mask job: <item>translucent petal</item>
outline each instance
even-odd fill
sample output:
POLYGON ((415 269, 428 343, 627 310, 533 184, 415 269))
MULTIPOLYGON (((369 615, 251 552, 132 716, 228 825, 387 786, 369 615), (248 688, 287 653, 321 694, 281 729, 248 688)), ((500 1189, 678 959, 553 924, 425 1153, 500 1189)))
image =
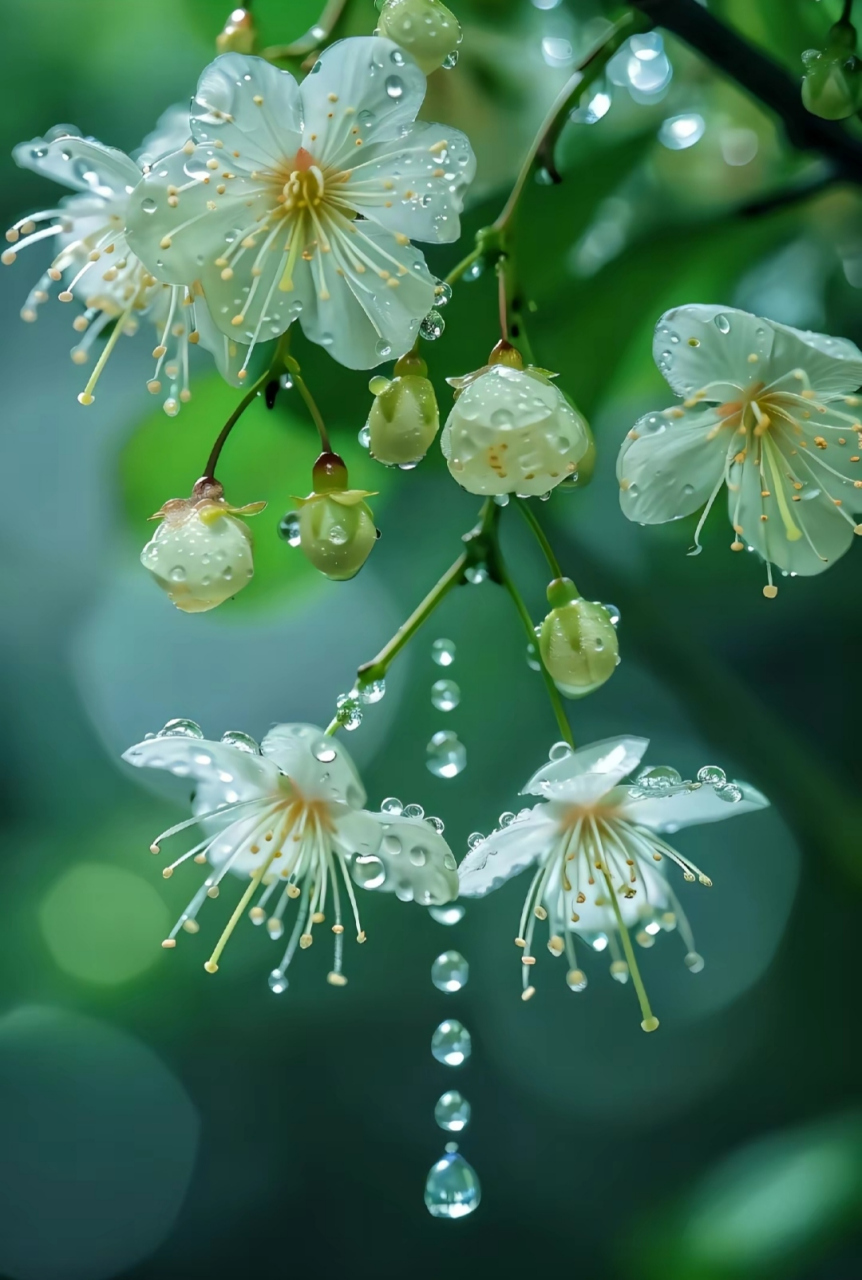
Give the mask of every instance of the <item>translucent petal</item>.
POLYGON ((225 334, 215 323, 210 314, 205 298, 201 297, 195 300, 195 323, 199 336, 200 346, 211 353, 221 376, 233 386, 249 388, 271 364, 276 346, 276 340, 257 343, 249 359, 249 346, 225 334), (238 377, 241 370, 245 371, 245 378, 238 377))
POLYGON ((508 826, 494 832, 468 852, 458 868, 459 894, 465 897, 481 897, 495 889, 535 862, 550 848, 557 836, 558 826, 548 815, 546 805, 540 804, 532 809, 527 817, 517 819, 508 826))
MULTIPOLYGON (((458 878, 454 857, 444 837, 422 819, 379 813, 363 812, 363 818, 374 822, 381 837, 375 856, 381 861, 385 874, 383 882, 377 886, 382 891, 395 892, 402 901, 412 900, 426 906, 439 905, 452 900, 458 894, 458 878)), ((336 840, 342 834, 337 827, 336 840)))
POLYGON ((187 102, 170 105, 160 116, 154 129, 144 137, 140 147, 132 153, 132 157, 140 166, 145 162, 151 164, 182 147, 190 137, 189 107, 187 102))
POLYGON ((302 111, 299 88, 293 76, 262 59, 237 53, 228 53, 218 57, 202 73, 191 106, 191 132, 197 142, 223 142, 226 161, 230 168, 248 174, 258 166, 274 167, 295 156, 302 143, 302 111))
POLYGON ((742 799, 734 802, 722 799, 712 786, 704 785, 696 790, 663 795, 658 794, 639 799, 625 799, 620 806, 622 815, 630 821, 657 831, 671 831, 687 826, 709 823, 767 807, 770 801, 755 788, 748 783, 736 783, 742 791, 742 799))
POLYGON ((412 58, 391 41, 380 37, 353 37, 336 42, 324 51, 315 67, 300 86, 304 124, 304 146, 319 160, 335 169, 344 169, 355 161, 356 153, 368 143, 380 143, 401 138, 414 120, 425 96, 426 82, 424 75, 412 58))
POLYGON ((649 740, 637 737, 616 737, 590 744, 558 759, 550 760, 531 777, 522 789, 522 794, 540 795, 550 799, 576 803, 587 803, 604 795, 637 766, 646 751, 649 740))
POLYGON ((272 761, 219 742, 196 738, 167 736, 148 739, 128 749, 122 757, 126 762, 137 767, 159 768, 196 782, 193 812, 198 813, 212 812, 222 805, 278 794, 279 776, 277 765, 272 761))
POLYGON ((801 481, 813 487, 819 487, 833 498, 841 498, 844 506, 853 511, 862 511, 862 428, 857 435, 858 417, 840 400, 814 408, 810 402, 804 402, 804 408, 811 415, 807 420, 801 417, 800 408, 795 405, 787 407, 786 412, 793 416, 802 430, 785 421, 773 410, 772 435, 779 445, 783 455, 801 481), (805 452, 799 442, 804 439, 806 444, 805 452))
POLYGON ((460 235, 459 215, 463 207, 463 192, 475 175, 476 163, 468 138, 455 128, 420 121, 410 128, 404 139, 364 147, 357 157, 358 163, 347 171, 350 176, 343 189, 344 196, 358 212, 391 231, 405 233, 413 240, 448 244, 460 235))
POLYGON ((767 322, 775 333, 770 364, 770 379, 775 379, 797 368, 804 369, 814 390, 821 394, 833 392, 853 392, 862 385, 862 351, 851 341, 810 331, 803 331, 771 321, 767 322))
POLYGON ((321 729, 309 724, 279 724, 269 731, 262 741, 260 750, 288 777, 303 796, 330 801, 339 801, 359 810, 365 802, 366 795, 354 763, 342 744, 325 735, 321 729))
POLYGON ((31 169, 73 189, 106 198, 130 193, 141 179, 141 168, 124 153, 91 139, 69 134, 42 139, 38 138, 17 145, 12 152, 15 160, 20 167, 31 169))
POLYGON ((708 500, 724 472, 726 454, 732 441, 731 429, 721 429, 721 422, 711 408, 679 418, 668 417, 661 413, 650 413, 640 419, 622 445, 617 463, 617 475, 620 485, 620 501, 623 512, 630 520, 644 524, 662 523, 692 514, 708 500))

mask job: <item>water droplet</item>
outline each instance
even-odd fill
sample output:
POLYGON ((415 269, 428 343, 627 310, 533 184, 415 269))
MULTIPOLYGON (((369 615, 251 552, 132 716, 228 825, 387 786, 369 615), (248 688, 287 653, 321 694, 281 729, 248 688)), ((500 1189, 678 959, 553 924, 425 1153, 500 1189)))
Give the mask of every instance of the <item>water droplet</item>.
POLYGON ((419 328, 419 333, 422 338, 428 341, 433 341, 439 339, 443 334, 445 327, 445 322, 441 314, 435 309, 431 309, 422 321, 419 328))
POLYGON ((434 830, 439 834, 443 834, 445 830, 445 823, 439 817, 433 816, 426 817, 426 821, 431 827, 434 830))
POLYGON ((527 664, 532 670, 541 671, 541 663, 539 659, 537 646, 533 643, 528 643, 526 650, 526 660, 527 664))
POLYGON ((475 831, 468 836, 467 843, 468 850, 472 850, 484 841, 486 836, 481 832, 475 831))
POLYGON ((313 749, 313 754, 317 760, 323 763, 329 763, 336 759, 337 755, 337 750, 330 738, 323 738, 320 742, 315 745, 313 749))
POLYGON ((392 347, 390 343, 383 339, 381 339, 376 343, 375 350, 377 355, 383 359, 389 356, 392 352, 392 347))
POLYGON ((451 299, 453 293, 452 286, 445 281, 438 281, 435 286, 435 301, 437 307, 442 307, 448 304, 451 299))
POLYGON ((385 696, 386 690, 385 679, 381 679, 373 680, 359 686, 359 695, 362 702, 368 704, 372 704, 378 702, 385 696))
POLYGON ((186 576, 185 569, 181 566, 175 566, 169 570, 169 579, 175 582, 182 582, 186 576))
POLYGON ((394 49, 390 55, 390 61, 397 66, 405 66, 405 60, 402 52, 398 49, 394 49))
POLYGON ((448 1152, 433 1166, 427 1177, 424 1196, 425 1205, 433 1217, 454 1220, 467 1216, 477 1208, 481 1199, 481 1188, 476 1172, 460 1154, 448 1152))
POLYGON ((438 990, 449 993, 459 992, 467 983, 469 976, 469 963, 459 951, 451 950, 441 954, 434 960, 431 970, 431 979, 433 984, 438 990))
POLYGON ((643 770, 637 776, 636 780, 640 787, 653 791, 662 791, 677 787, 682 783, 682 778, 678 771, 668 766, 658 766, 643 770))
POLYGON ((181 737, 203 739, 204 735, 203 731, 197 723, 189 719, 177 718, 167 722, 161 730, 155 736, 159 738, 168 737, 181 737))
POLYGON ((511 825, 515 820, 515 814, 508 811, 506 811, 499 815, 498 824, 499 828, 505 828, 511 825))
POLYGON ((426 764, 429 771, 436 776, 444 778, 453 778, 462 772, 466 766, 466 748, 460 741, 456 733, 449 731, 439 731, 433 735, 426 748, 427 754, 426 764))
POLYGON ((472 1046, 470 1034, 459 1020, 445 1020, 439 1024, 433 1034, 431 1044, 432 1054, 436 1060, 445 1065, 455 1067, 462 1065, 471 1055, 472 1046))
POLYGON ((463 279, 471 281, 477 280, 483 273, 485 269, 485 263, 483 259, 479 258, 465 271, 463 279))
POLYGON ((340 694, 336 700, 337 717, 339 723, 346 731, 353 731, 361 724, 363 713, 355 691, 348 694, 340 694))
POLYGON ((728 803, 736 803, 742 800, 743 796, 742 790, 736 783, 730 782, 720 783, 714 786, 715 795, 720 799, 728 803))
POLYGON ((395 797, 388 797, 381 802, 381 811, 391 816, 401 816, 403 809, 401 801, 395 797))
POLYGON ((704 785, 714 785, 726 782, 726 774, 719 766, 707 765, 698 770, 697 777, 697 781, 704 785))
POLYGON ((459 705, 461 696, 460 687, 452 680, 438 680, 431 687, 431 701, 434 707, 445 712, 451 711, 459 705))
POLYGON ((348 540, 348 533, 341 525, 333 525, 329 531, 329 541, 336 546, 343 546, 348 540))
POLYGON ((292 389, 294 385, 292 375, 288 372, 284 372, 279 379, 279 385, 282 390, 288 391, 292 389))
POLYGON ((386 880, 386 868, 380 859, 372 855, 357 856, 352 863, 351 870, 354 881, 361 887, 370 890, 378 889, 386 880))
POLYGON ((442 1129, 452 1132, 460 1132, 468 1125, 471 1115, 471 1105, 458 1091, 446 1091, 437 1101, 434 1111, 435 1120, 442 1129))
POLYGON ((142 211, 148 214, 152 214, 156 211, 157 205, 156 201, 150 197, 146 197, 141 204, 142 211))
POLYGON ((723 334, 729 333, 730 329, 730 322, 727 316, 723 314, 719 314, 714 318, 714 322, 719 331, 723 334))
POLYGON ((293 547, 299 546, 301 541, 299 515, 296 511, 287 513, 278 525, 278 533, 280 537, 293 547))
POLYGON ((571 991, 580 992, 585 990, 588 984, 587 976, 580 970, 575 969, 568 972, 566 976, 566 981, 571 991))
POLYGON ((362 427, 358 433, 358 443, 364 448, 368 449, 370 445, 370 428, 367 424, 362 427))
POLYGON ((268 984, 271 990, 276 994, 281 994, 287 989, 289 984, 286 976, 280 969, 274 969, 270 974, 268 978, 268 984))
POLYGON ((456 650, 456 646, 454 642, 445 638, 441 638, 434 641, 431 647, 431 655, 433 660, 437 665, 445 667, 451 666, 455 659, 456 650))
POLYGON ((684 958, 684 963, 689 970, 694 973, 698 973, 702 971, 705 963, 704 958, 698 953, 693 951, 686 954, 684 958))
POLYGON ((257 755, 261 754, 259 745, 251 736, 239 731, 226 731, 221 738, 222 743, 249 754, 257 755))
POLYGON ((424 810, 422 806, 415 803, 407 805, 403 811, 403 816, 407 818, 421 819, 424 818, 424 810))
POLYGON ((621 617, 620 610, 614 604, 604 603, 602 606, 608 614, 611 623, 615 628, 620 623, 621 617))
POLYGON ((393 100, 397 100, 402 97, 404 90, 404 83, 400 77, 396 75, 391 75, 385 79, 385 87, 387 95, 393 100))
POLYGON ((465 914, 465 907, 459 903, 442 906, 433 906, 429 908, 429 913, 435 921, 446 926, 452 926, 460 922, 463 918, 465 914))
POLYGON ((496 494, 493 499, 496 505, 503 507, 507 506, 510 499, 508 494, 496 494))
POLYGON ((472 565, 465 568, 464 573, 465 579, 472 585, 478 585, 486 581, 489 576, 486 565, 472 565))
POLYGON ((554 761, 561 760, 572 754, 572 748, 566 741, 558 741, 549 749, 549 760, 554 761))

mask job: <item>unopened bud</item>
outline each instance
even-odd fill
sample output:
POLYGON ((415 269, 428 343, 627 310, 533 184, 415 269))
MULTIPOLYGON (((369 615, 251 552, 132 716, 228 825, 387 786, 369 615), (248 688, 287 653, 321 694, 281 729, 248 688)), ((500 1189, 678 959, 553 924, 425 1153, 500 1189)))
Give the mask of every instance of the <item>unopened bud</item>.
POLYGON ((394 379, 378 390, 379 380, 374 379, 375 398, 367 422, 370 454, 377 460, 387 465, 416 463, 424 457, 439 430, 439 414, 433 386, 427 377, 427 367, 422 359, 409 353, 396 363, 394 379))
POLYGON ((427 76, 443 65, 454 65, 456 50, 462 39, 461 27, 456 17, 440 0, 385 0, 378 19, 379 33, 397 43, 412 56, 427 76))
POLYGON ((809 112, 824 119, 835 120, 848 118, 856 113, 862 103, 862 64, 856 54, 856 30, 850 22, 839 21, 831 29, 825 50, 809 50, 802 55, 805 66, 802 89, 803 104, 809 112))
POLYGON ((219 54, 230 52, 235 52, 243 54, 251 54, 255 51, 256 39, 256 30, 252 14, 244 8, 237 8, 230 15, 223 30, 216 38, 216 46, 219 54))
POLYGON ((252 537, 247 525, 236 515, 255 514, 265 507, 263 501, 236 508, 224 500, 222 485, 211 479, 205 478, 196 484, 190 499, 170 499, 153 518, 163 521, 141 553, 140 560, 177 608, 190 613, 208 611, 239 592, 253 577, 252 537))
POLYGON ((314 491, 305 498, 296 499, 299 508, 298 523, 299 544, 306 557, 323 574, 333 580, 346 580, 355 576, 364 564, 378 536, 372 513, 364 499, 373 495, 368 491, 347 489, 347 468, 337 454, 325 453, 318 458, 313 471, 314 491))
POLYGON ((580 698, 600 687, 613 673, 618 662, 618 639, 608 611, 603 605, 589 602, 578 596, 571 579, 555 579, 548 588, 548 600, 552 607, 541 626, 539 645, 542 661, 561 693, 570 698, 580 698))

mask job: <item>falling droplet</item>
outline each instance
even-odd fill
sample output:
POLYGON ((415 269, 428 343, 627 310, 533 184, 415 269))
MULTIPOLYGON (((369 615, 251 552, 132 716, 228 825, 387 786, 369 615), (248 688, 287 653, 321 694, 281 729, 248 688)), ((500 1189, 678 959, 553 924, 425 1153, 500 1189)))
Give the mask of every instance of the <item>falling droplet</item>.
POLYGON ((453 926, 461 921, 465 914, 465 907, 459 903, 442 906, 433 906, 429 908, 429 913, 435 921, 446 926, 453 926))
POLYGON ((156 736, 160 738, 167 737, 181 737, 203 739, 204 735, 203 731, 197 723, 187 719, 178 718, 168 721, 156 736))
POLYGON ((466 985, 469 977, 469 964, 460 952, 452 950, 440 954, 434 961, 431 970, 431 979, 433 984, 438 990, 450 993, 458 992, 466 985))
POLYGON ((299 546, 301 541, 299 514, 296 512, 289 512, 283 517, 278 526, 278 533, 280 537, 293 547, 299 546))
POLYGON ((239 731, 227 731, 222 735, 221 740, 222 743, 233 747, 248 754, 258 755, 261 754, 259 744, 251 736, 239 731))
POLYGON ((431 655, 433 660, 437 665, 445 667, 451 666, 455 659, 456 647, 453 641, 445 638, 441 638, 434 641, 431 647, 431 655))
POLYGON ((459 704, 461 696, 460 688, 453 680, 437 680, 431 688, 431 701, 434 707, 441 711, 448 712, 456 708, 459 704))
POLYGON ((466 766, 467 758, 466 748, 460 741, 456 733, 449 731, 439 731, 433 735, 426 748, 427 755, 426 764, 430 772, 436 776, 444 778, 453 778, 462 772, 466 766))
POLYGON ((439 1024, 433 1034, 431 1044, 432 1054, 436 1060, 445 1065, 455 1067, 462 1065, 471 1055, 472 1046, 470 1034, 459 1020, 445 1020, 439 1024))
POLYGON ((467 1216, 478 1207, 481 1197, 481 1189, 476 1172, 458 1152, 448 1152, 433 1166, 426 1181, 424 1203, 433 1217, 453 1220, 467 1216))
POLYGON ((463 279, 473 281, 481 277, 485 269, 485 263, 483 259, 479 258, 465 271, 463 279))
POLYGON ((434 1112, 435 1119, 439 1127, 450 1132, 460 1132, 468 1125, 471 1115, 471 1104, 457 1091, 446 1091, 437 1101, 434 1112))

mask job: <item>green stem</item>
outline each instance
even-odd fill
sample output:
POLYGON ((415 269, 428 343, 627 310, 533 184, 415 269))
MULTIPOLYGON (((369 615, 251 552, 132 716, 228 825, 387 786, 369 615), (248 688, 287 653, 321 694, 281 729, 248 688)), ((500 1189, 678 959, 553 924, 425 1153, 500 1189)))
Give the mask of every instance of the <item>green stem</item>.
POLYGON ((484 256, 486 250, 485 246, 481 244, 477 244, 471 252, 464 257, 448 274, 445 278, 445 282, 451 286, 458 282, 472 265, 484 256))
POLYGON ((628 929, 623 919, 616 892, 607 870, 603 864, 602 871, 607 887, 626 959, 638 998, 642 1014, 642 1027, 644 1031, 654 1031, 659 1025, 658 1020, 652 1012, 647 994, 641 977, 628 929))
POLYGON ((271 378, 275 361, 272 366, 268 368, 249 389, 228 419, 218 436, 211 451, 202 477, 215 480, 215 469, 224 445, 233 428, 246 410, 271 378))
POLYGON ((541 670, 553 711, 563 738, 573 749, 575 745, 572 732, 567 720, 560 695, 550 675, 541 659, 532 618, 501 557, 499 557, 497 565, 500 581, 509 594, 522 621, 530 643, 536 646, 537 657, 541 665, 541 670))
POLYGON ((321 414, 306 383, 299 371, 299 366, 292 358, 288 363, 290 375, 308 409, 319 435, 323 452, 330 453, 332 452, 329 436, 321 414))
POLYGON ((516 496, 514 502, 537 541, 547 561, 553 577, 560 578, 564 576, 560 565, 549 540, 538 519, 526 501, 516 496))
POLYGON ((317 51, 329 38, 343 15, 349 0, 328 0, 316 22, 297 40, 285 45, 270 46, 262 51, 260 56, 269 61, 277 61, 297 58, 306 59, 317 51))

